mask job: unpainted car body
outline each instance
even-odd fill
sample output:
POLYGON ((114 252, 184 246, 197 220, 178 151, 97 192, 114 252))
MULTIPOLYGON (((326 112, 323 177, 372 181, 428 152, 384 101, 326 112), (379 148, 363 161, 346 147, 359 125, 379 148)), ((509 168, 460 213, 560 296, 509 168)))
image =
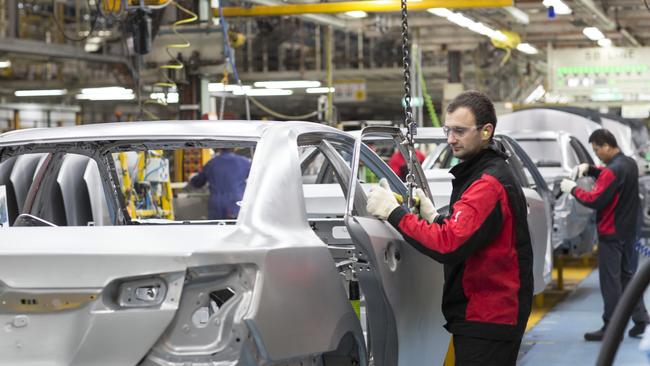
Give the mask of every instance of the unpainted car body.
POLYGON ((12 223, 42 222, 46 227, 13 227, 0 229, 0 321, 6 325, 0 345, 3 349, 0 365, 50 364, 55 365, 354 365, 409 365, 443 361, 449 340, 440 310, 443 267, 411 248, 389 224, 366 215, 364 190, 353 190, 360 183, 336 149, 343 149, 387 177, 394 190, 405 195, 406 187, 375 154, 355 150, 355 140, 339 130, 312 123, 174 121, 121 123, 22 131, 0 135, 0 171, 6 170, 14 192, 29 192, 12 223), (130 218, 120 191, 112 153, 132 149, 229 147, 237 144, 256 149, 238 219, 198 222, 161 220, 139 222, 130 218), (311 211, 298 148, 313 145, 327 158, 327 166, 348 203, 335 215, 311 211), (349 301, 347 286, 359 283, 367 309, 369 353, 359 320, 349 301), (15 167, 21 157, 36 158, 44 160, 31 171, 15 167), (104 226, 82 226, 105 217, 104 226), (47 216, 48 220, 31 220, 29 214, 47 216), (56 219, 67 226, 51 226, 56 219), (58 204, 42 205, 54 199, 58 204))
MULTIPOLYGON (((593 160, 596 164, 602 164, 590 147, 588 140, 590 134, 598 128, 608 128, 614 135, 623 153, 636 160, 639 171, 639 187, 642 211, 642 223, 641 234, 646 237, 650 237, 650 176, 647 169, 649 163, 641 153, 642 149, 636 143, 631 128, 612 117, 604 116, 591 111, 573 108, 567 111, 563 110, 544 108, 530 108, 507 114, 498 117, 498 130, 511 132, 523 130, 534 131, 564 131, 575 137, 586 147, 593 160)), ((643 136, 647 136, 647 131, 644 126, 637 125, 637 129, 645 130, 645 133, 636 133, 642 142, 643 136)))

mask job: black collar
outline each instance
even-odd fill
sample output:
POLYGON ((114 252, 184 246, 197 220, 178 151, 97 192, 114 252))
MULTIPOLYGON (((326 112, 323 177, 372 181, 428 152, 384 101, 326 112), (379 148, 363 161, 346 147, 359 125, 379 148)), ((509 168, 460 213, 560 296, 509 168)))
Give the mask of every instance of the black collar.
POLYGON ((494 158, 501 158, 505 160, 508 156, 502 144, 498 142, 492 142, 486 146, 476 154, 470 158, 458 164, 450 169, 450 173, 456 178, 462 178, 472 173, 476 167, 481 166, 486 161, 491 160, 494 158))

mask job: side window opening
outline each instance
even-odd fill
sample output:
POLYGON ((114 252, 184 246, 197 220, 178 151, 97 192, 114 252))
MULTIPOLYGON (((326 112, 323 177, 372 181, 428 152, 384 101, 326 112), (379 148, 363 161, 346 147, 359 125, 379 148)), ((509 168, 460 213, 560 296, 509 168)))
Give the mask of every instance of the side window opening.
POLYGON ((118 189, 121 199, 132 222, 145 224, 199 223, 217 221, 224 224, 236 224, 252 163, 254 151, 252 143, 210 142, 199 148, 174 148, 172 142, 161 145, 159 149, 152 147, 144 149, 122 148, 110 155, 115 167, 118 189))

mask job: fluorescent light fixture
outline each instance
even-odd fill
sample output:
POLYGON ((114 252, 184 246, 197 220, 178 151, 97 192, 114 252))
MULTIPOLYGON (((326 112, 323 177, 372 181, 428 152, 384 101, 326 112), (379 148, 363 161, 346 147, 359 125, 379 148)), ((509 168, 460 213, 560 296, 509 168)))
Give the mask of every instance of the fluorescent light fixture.
POLYGON ((76 99, 85 100, 131 100, 136 99, 132 89, 126 89, 122 87, 101 87, 99 88, 85 88, 81 90, 81 94, 76 95, 76 99))
POLYGON ((0 68, 7 68, 11 67, 11 61, 9 60, 0 60, 0 68))
POLYGON ((446 18, 449 21, 462 27, 482 35, 501 41, 506 41, 507 37, 502 32, 495 30, 480 22, 477 22, 467 17, 460 13, 456 13, 444 8, 431 8, 426 11, 438 16, 446 18))
POLYGON ((526 104, 530 104, 535 102, 541 99, 546 93, 545 89, 542 85, 538 85, 538 87, 534 89, 532 93, 525 99, 524 103, 526 104))
POLYGON ((505 7, 504 10, 514 18, 518 23, 525 24, 529 24, 530 20, 529 16, 526 13, 519 9, 513 6, 509 6, 511 7, 505 7))
POLYGON ((255 82, 253 86, 260 88, 282 89, 303 88, 313 88, 320 87, 321 83, 318 81, 296 80, 294 81, 269 81, 255 82))
POLYGON ((583 29, 583 34, 593 41, 598 41, 606 37, 604 35, 598 28, 594 27, 587 27, 583 29))
POLYGON ((560 0, 544 0, 543 5, 548 8, 549 7, 553 6, 554 9, 556 14, 561 15, 567 15, 572 13, 572 12, 571 8, 562 1, 560 0))
POLYGON ((293 90, 275 89, 270 89, 264 88, 266 89, 253 89, 234 91, 233 92, 234 95, 263 96, 284 96, 293 94, 293 90))
POLYGON ((46 96, 58 96, 65 95, 68 91, 65 89, 53 89, 51 90, 18 90, 14 92, 14 95, 18 97, 25 97, 46 96))
POLYGON ((208 91, 211 92, 233 92, 237 91, 238 92, 244 90, 248 90, 252 88, 252 87, 248 85, 244 85, 240 86, 235 84, 229 84, 225 85, 222 83, 209 83, 208 86, 208 91))
POLYGON ((179 99, 179 94, 174 92, 167 93, 159 92, 157 93, 151 93, 150 95, 150 99, 156 100, 161 102, 164 103, 173 104, 178 103, 179 99))
POLYGON ((538 54, 538 50, 533 46, 528 43, 521 43, 517 46, 517 50, 518 50, 521 52, 528 54, 538 54))
POLYGON ((474 22, 474 21, 466 17, 462 14, 458 13, 454 13, 446 19, 464 28, 468 28, 475 23, 474 22))
POLYGON ((349 17, 356 18, 363 18, 367 17, 368 14, 364 11, 356 10, 358 11, 350 11, 343 13, 349 17))
POLYGON ((612 46, 612 42, 611 39, 607 38, 604 38, 597 41, 598 45, 605 48, 610 47, 612 46))
POLYGON ((326 87, 318 87, 314 88, 307 88, 305 93, 314 94, 333 93, 335 92, 335 88, 334 87, 330 88, 326 87))
POLYGON ((426 11, 432 14, 436 15, 440 17, 446 18, 452 15, 454 13, 453 12, 446 8, 430 8, 426 11))

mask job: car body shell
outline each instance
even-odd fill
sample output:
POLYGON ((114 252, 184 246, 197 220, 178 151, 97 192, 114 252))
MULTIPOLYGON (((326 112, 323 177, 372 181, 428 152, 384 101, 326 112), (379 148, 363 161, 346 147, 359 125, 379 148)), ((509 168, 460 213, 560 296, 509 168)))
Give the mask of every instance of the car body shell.
MULTIPOLYGON (((443 279, 441 266, 416 251, 387 223, 365 215, 365 195, 361 189, 351 196, 353 211, 327 218, 308 212, 310 196, 305 196, 298 145, 315 145, 326 155, 340 180, 342 193, 357 184, 346 163, 330 146, 330 142, 354 149, 355 139, 340 131, 318 124, 302 122, 190 121, 168 121, 109 124, 18 131, 0 135, 0 184, 11 185, 14 193, 28 191, 21 211, 29 213, 29 203, 39 199, 42 186, 48 182, 66 192, 72 183, 88 188, 88 195, 106 193, 106 201, 88 199, 97 207, 92 220, 106 219, 102 226, 12 227, 0 230, 0 319, 8 328, 0 343, 4 350, 0 365, 27 365, 42 363, 57 365, 284 365, 333 365, 341 361, 366 365, 370 362, 362 327, 349 301, 346 285, 357 281, 364 293, 374 365, 411 365, 444 358, 449 340, 440 309, 443 279), (120 200, 115 176, 110 173, 111 152, 121 148, 207 147, 216 141, 223 146, 245 143, 256 148, 238 220, 194 225, 166 222, 161 225, 132 225, 120 200), (16 170, 17 159, 30 155, 29 171, 16 170), (60 156, 69 167, 56 173, 49 165, 60 156), (231 298, 213 306, 214 297, 230 291, 231 298), (84 157, 87 163, 65 159, 70 152, 84 157), (60 179, 76 171, 78 180, 71 183, 60 179), (87 174, 92 162, 96 163, 96 174, 87 174), (344 268, 354 279, 344 281, 344 268), (10 179, 20 173, 24 178, 10 179)), ((388 176, 394 190, 404 194, 406 188, 378 157, 366 151, 362 156, 388 176)), ((80 196, 68 192, 61 209, 66 219, 80 196)))

